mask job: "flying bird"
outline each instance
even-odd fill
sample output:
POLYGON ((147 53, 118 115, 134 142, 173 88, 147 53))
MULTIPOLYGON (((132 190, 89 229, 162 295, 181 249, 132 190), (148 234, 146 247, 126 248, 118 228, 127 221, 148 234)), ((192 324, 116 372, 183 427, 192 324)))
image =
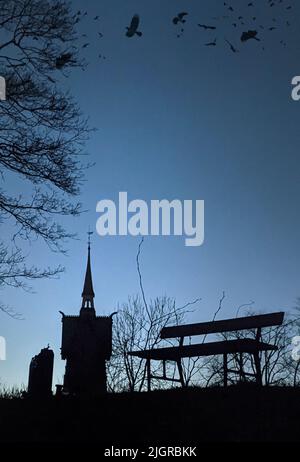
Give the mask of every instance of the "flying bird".
POLYGON ((204 29, 207 30, 215 30, 216 28, 215 26, 211 26, 203 24, 198 24, 199 27, 204 29))
POLYGON ((140 22, 140 18, 138 14, 135 14, 132 18, 130 26, 125 28, 127 29, 126 36, 130 38, 136 35, 140 37, 142 36, 142 32, 138 31, 139 24, 140 22))
POLYGON ((180 22, 180 23, 184 23, 187 21, 183 18, 189 14, 186 12, 182 12, 177 15, 177 16, 173 18, 172 22, 176 25, 180 22))
POLYGON ((214 41, 206 43, 205 42, 205 46, 216 46, 217 39, 215 37, 214 41))
POLYGON ((237 53, 238 51, 226 38, 225 40, 230 47, 230 48, 233 53, 237 53))
POLYGON ((62 69, 66 64, 70 63, 75 62, 72 58, 72 54, 70 53, 65 53, 56 58, 55 67, 58 69, 62 69))
POLYGON ((249 31, 243 33, 241 37, 241 41, 244 42, 245 42, 251 39, 256 39, 254 40, 260 41, 260 39, 256 37, 257 35, 257 31, 253 30, 249 30, 249 31))

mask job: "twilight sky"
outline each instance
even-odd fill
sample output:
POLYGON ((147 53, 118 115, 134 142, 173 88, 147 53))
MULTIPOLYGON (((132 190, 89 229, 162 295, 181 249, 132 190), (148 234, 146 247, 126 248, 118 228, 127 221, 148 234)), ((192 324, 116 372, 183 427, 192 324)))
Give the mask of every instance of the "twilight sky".
MULTIPOLYGON (((81 198, 86 213, 75 220, 66 220, 65 225, 78 233, 78 240, 68 243, 68 256, 51 254, 44 244, 37 242, 28 247, 29 261, 41 266, 63 264, 67 270, 59 279, 40 281, 34 285, 35 294, 11 289, 1 290, 1 299, 23 313, 25 321, 16 321, 0 313, 0 334, 7 340, 7 360, 0 362, 0 382, 10 385, 26 383, 30 359, 49 343, 55 353, 54 384, 62 381, 64 362, 60 360, 61 323, 59 309, 70 315, 79 313, 87 252, 87 232, 89 224, 94 230, 98 215, 95 210, 97 201, 104 199, 117 200, 119 191, 127 191, 129 200, 136 199, 203 199, 205 203, 205 243, 200 247, 185 247, 183 237, 146 237, 142 251, 141 264, 147 298, 167 294, 181 305, 198 297, 202 298, 188 320, 193 322, 211 319, 224 289, 227 294, 220 317, 235 316, 237 306, 254 300, 256 311, 291 310, 300 291, 299 249, 300 221, 299 207, 300 179, 299 141, 300 103, 291 100, 291 79, 300 73, 299 30, 300 4, 291 0, 270 8, 267 0, 256 0, 250 15, 248 1, 230 1, 235 13, 227 12, 223 1, 135 0, 74 1, 74 10, 87 10, 88 14, 81 25, 82 43, 91 43, 83 51, 89 65, 85 72, 77 71, 66 81, 67 87, 77 96, 84 113, 89 116, 91 125, 97 128, 86 147, 95 166, 87 172, 81 198), (238 30, 231 25, 240 14, 246 18, 255 17, 261 41, 240 42, 241 31, 254 28, 252 20, 238 30), (141 15, 142 37, 125 38, 125 29, 134 13, 141 15), (172 18, 181 11, 189 12, 183 36, 177 39, 172 18), (196 23, 216 25, 218 30, 210 32, 200 29, 196 23), (232 53, 224 38, 238 48, 239 53, 232 53), (217 37, 217 47, 203 46, 217 37), (274 25, 278 28, 273 31, 265 30, 274 25), (221 18, 230 14, 235 19, 221 18), (100 21, 92 20, 99 13, 100 21), (105 36, 98 39, 98 30, 105 36)), ((139 290, 135 259, 139 237, 99 237, 95 232, 92 241, 92 266, 97 314, 109 314, 139 290)), ((11 230, 1 223, 1 232, 9 238, 11 230)))

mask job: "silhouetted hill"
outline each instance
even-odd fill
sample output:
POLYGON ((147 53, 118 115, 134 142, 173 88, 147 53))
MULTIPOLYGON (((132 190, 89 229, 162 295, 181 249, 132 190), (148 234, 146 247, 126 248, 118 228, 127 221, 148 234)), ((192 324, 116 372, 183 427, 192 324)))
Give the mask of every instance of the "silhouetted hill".
POLYGON ((25 399, 0 400, 0 441, 45 442, 93 442, 105 447, 111 445, 133 447, 151 444, 159 445, 174 444, 196 444, 215 441, 299 441, 300 395, 300 389, 284 388, 230 387, 226 390, 221 388, 176 390, 114 395, 108 395, 94 400, 74 399, 52 399, 41 401, 25 399))

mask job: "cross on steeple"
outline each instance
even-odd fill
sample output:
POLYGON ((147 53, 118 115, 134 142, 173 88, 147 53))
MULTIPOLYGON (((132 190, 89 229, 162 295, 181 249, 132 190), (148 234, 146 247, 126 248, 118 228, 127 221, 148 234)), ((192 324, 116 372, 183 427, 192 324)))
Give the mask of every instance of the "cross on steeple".
POLYGON ((87 234, 88 234, 88 255, 86 271, 84 285, 82 295, 82 300, 81 313, 82 315, 82 310, 84 310, 84 312, 92 310, 92 311, 95 315, 94 303, 94 299, 95 295, 94 293, 92 280, 91 263, 90 251, 91 243, 91 235, 94 233, 89 230, 87 234))

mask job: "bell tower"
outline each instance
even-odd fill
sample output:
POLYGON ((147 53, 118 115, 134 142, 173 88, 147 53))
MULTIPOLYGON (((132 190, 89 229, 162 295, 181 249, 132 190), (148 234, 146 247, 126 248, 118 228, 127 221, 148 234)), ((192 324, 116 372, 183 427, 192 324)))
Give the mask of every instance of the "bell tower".
POLYGON ((66 362, 63 389, 64 392, 72 395, 95 395, 106 392, 106 361, 110 360, 112 349, 112 316, 97 316, 94 304, 95 293, 93 288, 91 262, 91 246, 90 237, 92 233, 89 231, 87 263, 82 294, 82 302, 79 315, 74 315, 68 316, 61 312, 62 316, 62 339, 61 356, 66 362))

